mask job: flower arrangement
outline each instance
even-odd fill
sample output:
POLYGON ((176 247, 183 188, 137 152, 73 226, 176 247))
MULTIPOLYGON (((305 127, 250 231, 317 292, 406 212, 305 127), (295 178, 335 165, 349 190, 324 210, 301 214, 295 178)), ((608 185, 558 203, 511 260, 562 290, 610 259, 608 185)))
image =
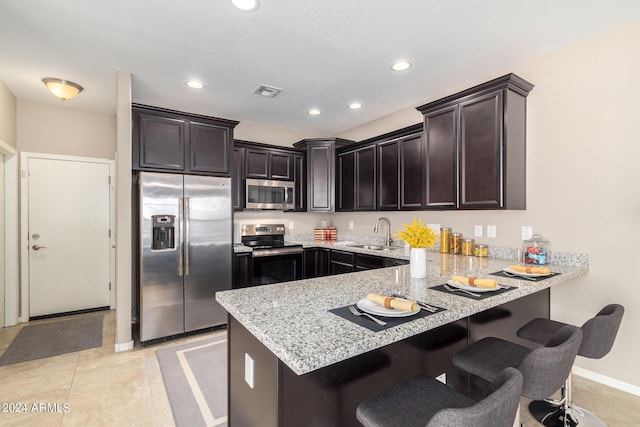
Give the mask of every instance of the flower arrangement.
POLYGON ((422 220, 417 220, 414 216, 412 225, 407 224, 403 224, 405 229, 400 231, 396 234, 394 236, 408 244, 413 248, 420 248, 433 247, 436 243, 438 238, 436 232, 430 227, 424 225, 422 220))

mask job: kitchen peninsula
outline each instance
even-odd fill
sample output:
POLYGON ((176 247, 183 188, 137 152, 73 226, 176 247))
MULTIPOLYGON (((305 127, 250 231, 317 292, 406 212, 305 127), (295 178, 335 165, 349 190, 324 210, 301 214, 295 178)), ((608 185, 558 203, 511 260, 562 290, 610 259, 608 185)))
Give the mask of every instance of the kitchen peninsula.
POLYGON ((442 292, 433 288, 447 282, 454 273, 475 273, 480 277, 485 277, 514 263, 508 259, 471 257, 427 252, 427 279, 409 279, 409 265, 219 292, 216 299, 228 311, 229 381, 229 420, 231 426, 356 426, 355 409, 362 400, 409 377, 419 374, 438 376, 445 374, 447 384, 474 397, 482 385, 451 365, 450 356, 470 343, 490 335, 517 341, 515 331, 534 317, 549 317, 549 288, 588 273, 587 257, 559 256, 551 266, 552 271, 560 274, 537 282, 521 279, 498 277, 499 283, 514 289, 478 300, 458 294, 442 292), (377 332, 368 329, 329 311, 357 303, 371 292, 383 295, 402 293, 445 310, 377 332), (396 270, 407 277, 404 288, 401 280, 396 284, 396 270))

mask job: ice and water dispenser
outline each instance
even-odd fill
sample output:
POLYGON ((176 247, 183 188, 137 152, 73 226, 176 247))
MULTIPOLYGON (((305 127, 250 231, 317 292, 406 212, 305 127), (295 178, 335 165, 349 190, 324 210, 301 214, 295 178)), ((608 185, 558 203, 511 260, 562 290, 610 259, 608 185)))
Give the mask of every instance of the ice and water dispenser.
POLYGON ((153 228, 152 250, 168 250, 175 249, 175 215, 152 215, 152 230, 153 228))

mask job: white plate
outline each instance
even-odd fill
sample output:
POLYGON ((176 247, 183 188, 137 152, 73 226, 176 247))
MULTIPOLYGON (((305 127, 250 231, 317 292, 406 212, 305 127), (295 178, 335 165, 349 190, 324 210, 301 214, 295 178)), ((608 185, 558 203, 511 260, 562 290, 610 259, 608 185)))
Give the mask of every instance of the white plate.
POLYGON ((456 288, 465 290, 470 291, 475 293, 492 292, 500 289, 502 288, 498 285, 497 287, 493 288, 486 288, 466 285, 453 280, 451 280, 447 281, 448 286, 449 285, 456 288))
POLYGON ((411 316, 416 314, 420 311, 420 307, 418 306, 416 312, 403 311, 395 309, 388 309, 370 300, 365 298, 358 301, 356 305, 361 310, 367 313, 374 315, 388 317, 404 317, 411 316))
POLYGON ((547 274, 532 273, 522 272, 509 268, 505 268, 502 270, 512 274, 521 276, 526 277, 544 277, 552 275, 553 273, 551 272, 547 274))

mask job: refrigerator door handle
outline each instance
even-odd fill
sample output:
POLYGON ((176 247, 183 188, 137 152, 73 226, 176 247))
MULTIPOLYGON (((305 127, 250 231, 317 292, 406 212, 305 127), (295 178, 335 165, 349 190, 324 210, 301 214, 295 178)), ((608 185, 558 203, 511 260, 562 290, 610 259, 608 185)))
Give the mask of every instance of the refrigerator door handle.
POLYGON ((179 241, 178 246, 179 250, 178 251, 178 268, 177 273, 179 277, 183 277, 183 262, 184 240, 184 198, 179 196, 179 241))
POLYGON ((184 243, 185 242, 184 256, 185 260, 185 271, 184 273, 187 277, 190 273, 190 256, 189 258, 190 250, 190 197, 184 197, 184 207, 185 213, 184 217, 185 231, 184 243))

